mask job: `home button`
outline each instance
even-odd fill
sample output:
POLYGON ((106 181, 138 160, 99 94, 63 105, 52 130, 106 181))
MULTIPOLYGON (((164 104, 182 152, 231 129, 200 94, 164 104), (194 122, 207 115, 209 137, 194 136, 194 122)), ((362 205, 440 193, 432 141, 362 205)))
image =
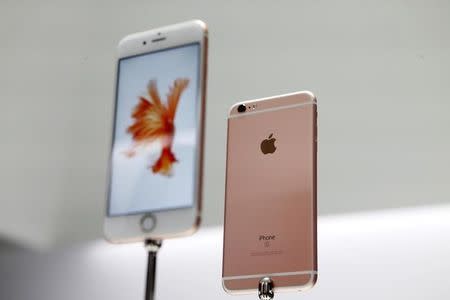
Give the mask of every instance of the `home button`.
POLYGON ((154 217, 151 215, 144 215, 141 220, 140 223, 142 231, 146 232, 150 232, 154 227, 156 222, 155 221, 154 217))

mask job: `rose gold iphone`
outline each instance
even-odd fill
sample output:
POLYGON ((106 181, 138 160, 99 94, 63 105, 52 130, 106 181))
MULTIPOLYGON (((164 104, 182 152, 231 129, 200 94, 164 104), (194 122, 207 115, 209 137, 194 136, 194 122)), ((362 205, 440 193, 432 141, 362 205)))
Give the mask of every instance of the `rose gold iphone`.
POLYGON ((125 242, 164 238, 189 234, 198 227, 200 220, 205 101, 207 50, 207 27, 202 21, 194 20, 129 35, 122 39, 118 46, 115 106, 107 197, 107 206, 104 228, 106 238, 113 242, 125 242))
POLYGON ((316 178, 317 105, 314 95, 309 92, 299 92, 285 95, 242 102, 234 105, 229 112, 228 123, 225 211, 223 258, 223 287, 228 293, 255 292, 262 277, 270 277, 275 291, 286 290, 295 290, 302 291, 313 287, 317 279, 316 178))

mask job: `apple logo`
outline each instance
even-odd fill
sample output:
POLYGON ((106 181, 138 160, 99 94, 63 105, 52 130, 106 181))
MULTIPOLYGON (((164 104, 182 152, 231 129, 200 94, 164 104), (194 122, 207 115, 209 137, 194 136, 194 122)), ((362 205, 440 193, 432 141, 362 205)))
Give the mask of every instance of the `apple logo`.
POLYGON ((275 144, 274 144, 276 140, 273 136, 273 133, 271 133, 268 138, 263 140, 261 143, 260 147, 263 154, 271 154, 275 152, 276 150, 275 144))

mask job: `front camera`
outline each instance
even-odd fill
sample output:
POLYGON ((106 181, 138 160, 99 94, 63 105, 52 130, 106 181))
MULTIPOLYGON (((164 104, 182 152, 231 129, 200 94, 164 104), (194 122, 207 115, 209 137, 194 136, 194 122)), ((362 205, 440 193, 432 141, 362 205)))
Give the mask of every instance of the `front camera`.
POLYGON ((243 104, 242 104, 238 106, 237 111, 240 113, 242 113, 246 111, 246 106, 243 104))
POLYGON ((144 44, 142 45, 146 45, 147 42, 145 41, 141 42, 144 44))

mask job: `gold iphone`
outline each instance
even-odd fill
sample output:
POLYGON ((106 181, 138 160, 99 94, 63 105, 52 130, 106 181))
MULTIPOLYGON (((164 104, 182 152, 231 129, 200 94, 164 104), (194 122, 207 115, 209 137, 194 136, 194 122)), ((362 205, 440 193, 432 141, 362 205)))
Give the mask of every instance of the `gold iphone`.
POLYGON ((114 119, 112 131, 112 143, 108 177, 107 208, 104 223, 104 231, 107 239, 114 242, 142 241, 148 239, 160 239, 192 233, 200 223, 202 180, 207 51, 207 27, 202 21, 194 20, 129 35, 120 41, 118 49, 114 119))
POLYGON ((317 184, 316 175, 317 141, 317 106, 315 96, 308 91, 295 93, 238 103, 231 107, 228 118, 225 212, 222 279, 224 289, 230 293, 244 293, 257 291, 261 278, 268 277, 272 280, 275 291, 290 290, 302 291, 313 287, 317 279, 317 211, 316 196, 317 184))

